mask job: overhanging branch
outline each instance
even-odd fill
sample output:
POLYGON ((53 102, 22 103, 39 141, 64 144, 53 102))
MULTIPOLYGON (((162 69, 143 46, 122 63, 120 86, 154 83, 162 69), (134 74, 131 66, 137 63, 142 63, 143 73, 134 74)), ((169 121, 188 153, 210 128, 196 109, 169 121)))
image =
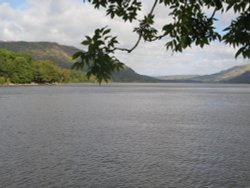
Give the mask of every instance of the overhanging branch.
MULTIPOLYGON (((138 38, 136 43, 135 44, 131 49, 124 48, 120 48, 118 47, 114 49, 116 50, 125 51, 129 53, 131 53, 139 44, 142 38, 142 34, 143 36, 142 32, 138 34, 138 38)), ((158 0, 155 0, 155 1, 149 13, 149 15, 152 15, 155 9, 158 2, 158 0)), ((157 38, 156 41, 158 38, 157 36, 157 38)), ((160 36, 159 38, 161 38, 160 36)))

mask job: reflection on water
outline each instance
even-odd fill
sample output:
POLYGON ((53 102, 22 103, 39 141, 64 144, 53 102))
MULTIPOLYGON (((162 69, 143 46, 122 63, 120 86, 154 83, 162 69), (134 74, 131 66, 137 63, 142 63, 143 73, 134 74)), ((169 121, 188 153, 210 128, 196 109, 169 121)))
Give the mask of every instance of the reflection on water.
POLYGON ((243 85, 155 84, 115 84, 100 87, 91 85, 44 87, 46 86, 0 88, 0 187, 126 187, 250 187, 250 86, 243 85))

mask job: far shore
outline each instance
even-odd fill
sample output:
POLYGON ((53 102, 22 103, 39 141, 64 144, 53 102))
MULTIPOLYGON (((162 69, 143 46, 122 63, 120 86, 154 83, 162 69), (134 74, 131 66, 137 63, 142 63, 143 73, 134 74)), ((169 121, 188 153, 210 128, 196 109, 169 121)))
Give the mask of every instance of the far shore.
POLYGON ((89 83, 27 83, 23 84, 13 83, 9 83, 7 84, 0 84, 0 87, 9 87, 24 86, 55 86, 59 85, 74 84, 91 84, 89 83))
MULTIPOLYGON (((180 86, 185 87, 189 85, 193 86, 198 87, 201 85, 205 86, 214 85, 221 86, 240 85, 238 86, 242 85, 249 86, 250 84, 244 83, 223 83, 219 82, 215 83, 210 83, 206 82, 202 83, 195 83, 197 82, 191 83, 173 82, 151 83, 133 82, 110 82, 108 83, 102 83, 101 86, 106 86, 109 85, 113 86, 118 84, 119 85, 128 85, 126 84, 135 85, 145 85, 152 84, 156 85, 160 84, 165 84, 169 85, 169 86, 178 84, 178 86, 180 86)), ((88 82, 85 82, 81 83, 34 83, 18 84, 12 83, 0 84, 0 88, 3 87, 21 87, 25 86, 29 87, 34 86, 68 86, 72 85, 79 86, 92 86, 97 85, 95 86, 100 86, 98 83, 88 82)))
POLYGON ((91 82, 86 82, 84 83, 27 83, 23 84, 13 83, 4 84, 0 84, 0 87, 9 87, 24 86, 56 86, 61 85, 76 84, 96 84, 91 82))

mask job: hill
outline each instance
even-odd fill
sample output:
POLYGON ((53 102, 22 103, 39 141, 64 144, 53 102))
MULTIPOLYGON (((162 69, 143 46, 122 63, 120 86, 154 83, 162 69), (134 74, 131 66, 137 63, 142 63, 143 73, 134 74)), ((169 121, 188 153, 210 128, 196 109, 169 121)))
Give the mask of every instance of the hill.
POLYGON ((161 80, 162 80, 171 81, 169 80, 176 81, 187 80, 198 77, 200 75, 171 75, 167 76, 161 76, 155 77, 161 80))
MULTIPOLYGON (((56 43, 50 42, 26 42, 22 41, 16 42, 6 42, 0 41, 0 48, 10 50, 19 53, 29 53, 35 61, 36 60, 50 60, 54 62, 61 67, 69 69, 72 67, 73 64, 72 55, 76 52, 81 50, 71 46, 61 45, 56 43)), ((113 82, 155 82, 160 81, 155 78, 154 78, 147 76, 141 75, 137 73, 126 65, 123 71, 113 73, 112 78, 113 82)))
POLYGON ((248 71, 244 73, 229 80, 227 81, 230 83, 246 83, 250 84, 250 71, 248 71))
POLYGON ((163 80, 164 82, 168 82, 187 83, 234 83, 250 83, 250 64, 245 64, 247 65, 237 66, 233 67, 227 70, 221 71, 221 72, 209 75, 198 76, 196 75, 180 75, 164 76, 158 77, 156 78, 163 80))
POLYGON ((148 83, 153 82, 160 82, 160 80, 156 78, 153 78, 149 76, 141 75, 137 73, 132 69, 126 66, 125 65, 124 69, 118 72, 114 72, 112 75, 112 79, 115 81, 122 82, 150 82, 148 83))
POLYGON ((64 68, 71 68, 73 62, 71 57, 78 49, 73 47, 60 45, 56 43, 44 42, 26 42, 20 41, 22 42, 0 42, 0 48, 9 50, 13 51, 17 53, 29 53, 35 61, 36 60, 49 60, 53 61, 60 66, 64 68))
POLYGON ((245 64, 247 65, 237 66, 233 67, 227 70, 222 71, 218 73, 209 75, 201 76, 194 78, 192 78, 192 80, 202 82, 214 82, 231 83, 241 83, 242 80, 242 83, 250 83, 250 80, 248 76, 247 78, 248 73, 246 73, 250 71, 250 64, 245 64))

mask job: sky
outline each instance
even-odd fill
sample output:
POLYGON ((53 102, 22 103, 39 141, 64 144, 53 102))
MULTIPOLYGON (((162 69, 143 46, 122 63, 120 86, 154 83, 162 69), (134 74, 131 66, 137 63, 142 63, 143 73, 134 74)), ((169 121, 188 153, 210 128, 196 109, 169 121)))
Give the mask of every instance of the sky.
MULTIPOLYGON (((0 0, 0 40, 5 41, 48 41, 66 45, 74 46, 84 50, 84 46, 79 45, 83 41, 86 35, 92 36, 95 29, 107 26, 112 27, 112 34, 117 36, 121 47, 131 48, 138 38, 132 31, 136 24, 125 23, 119 18, 113 20, 105 16, 104 10, 96 10, 89 3, 85 3, 81 0, 45 0, 41 1, 35 0, 0 0)), ((137 49, 130 54, 123 52, 119 52, 116 54, 119 59, 137 72, 141 74, 153 76, 168 75, 178 75, 183 74, 188 75, 192 74, 199 75, 211 74, 236 66, 245 64, 250 62, 248 59, 244 59, 240 57, 236 59, 234 57, 237 50, 231 47, 218 42, 214 42, 210 45, 203 48, 193 46, 182 53, 173 53, 165 49, 166 39, 160 41, 149 43, 141 42, 137 49)), ((167 8, 162 6, 156 6, 156 20, 155 26, 160 29, 163 24, 169 23, 170 19, 167 8)), ((221 21, 215 24, 220 32, 234 17, 233 13, 230 12, 225 15, 216 15, 221 21)), ((143 0, 144 5, 140 17, 147 13, 152 5, 153 1, 147 0, 143 0)))

